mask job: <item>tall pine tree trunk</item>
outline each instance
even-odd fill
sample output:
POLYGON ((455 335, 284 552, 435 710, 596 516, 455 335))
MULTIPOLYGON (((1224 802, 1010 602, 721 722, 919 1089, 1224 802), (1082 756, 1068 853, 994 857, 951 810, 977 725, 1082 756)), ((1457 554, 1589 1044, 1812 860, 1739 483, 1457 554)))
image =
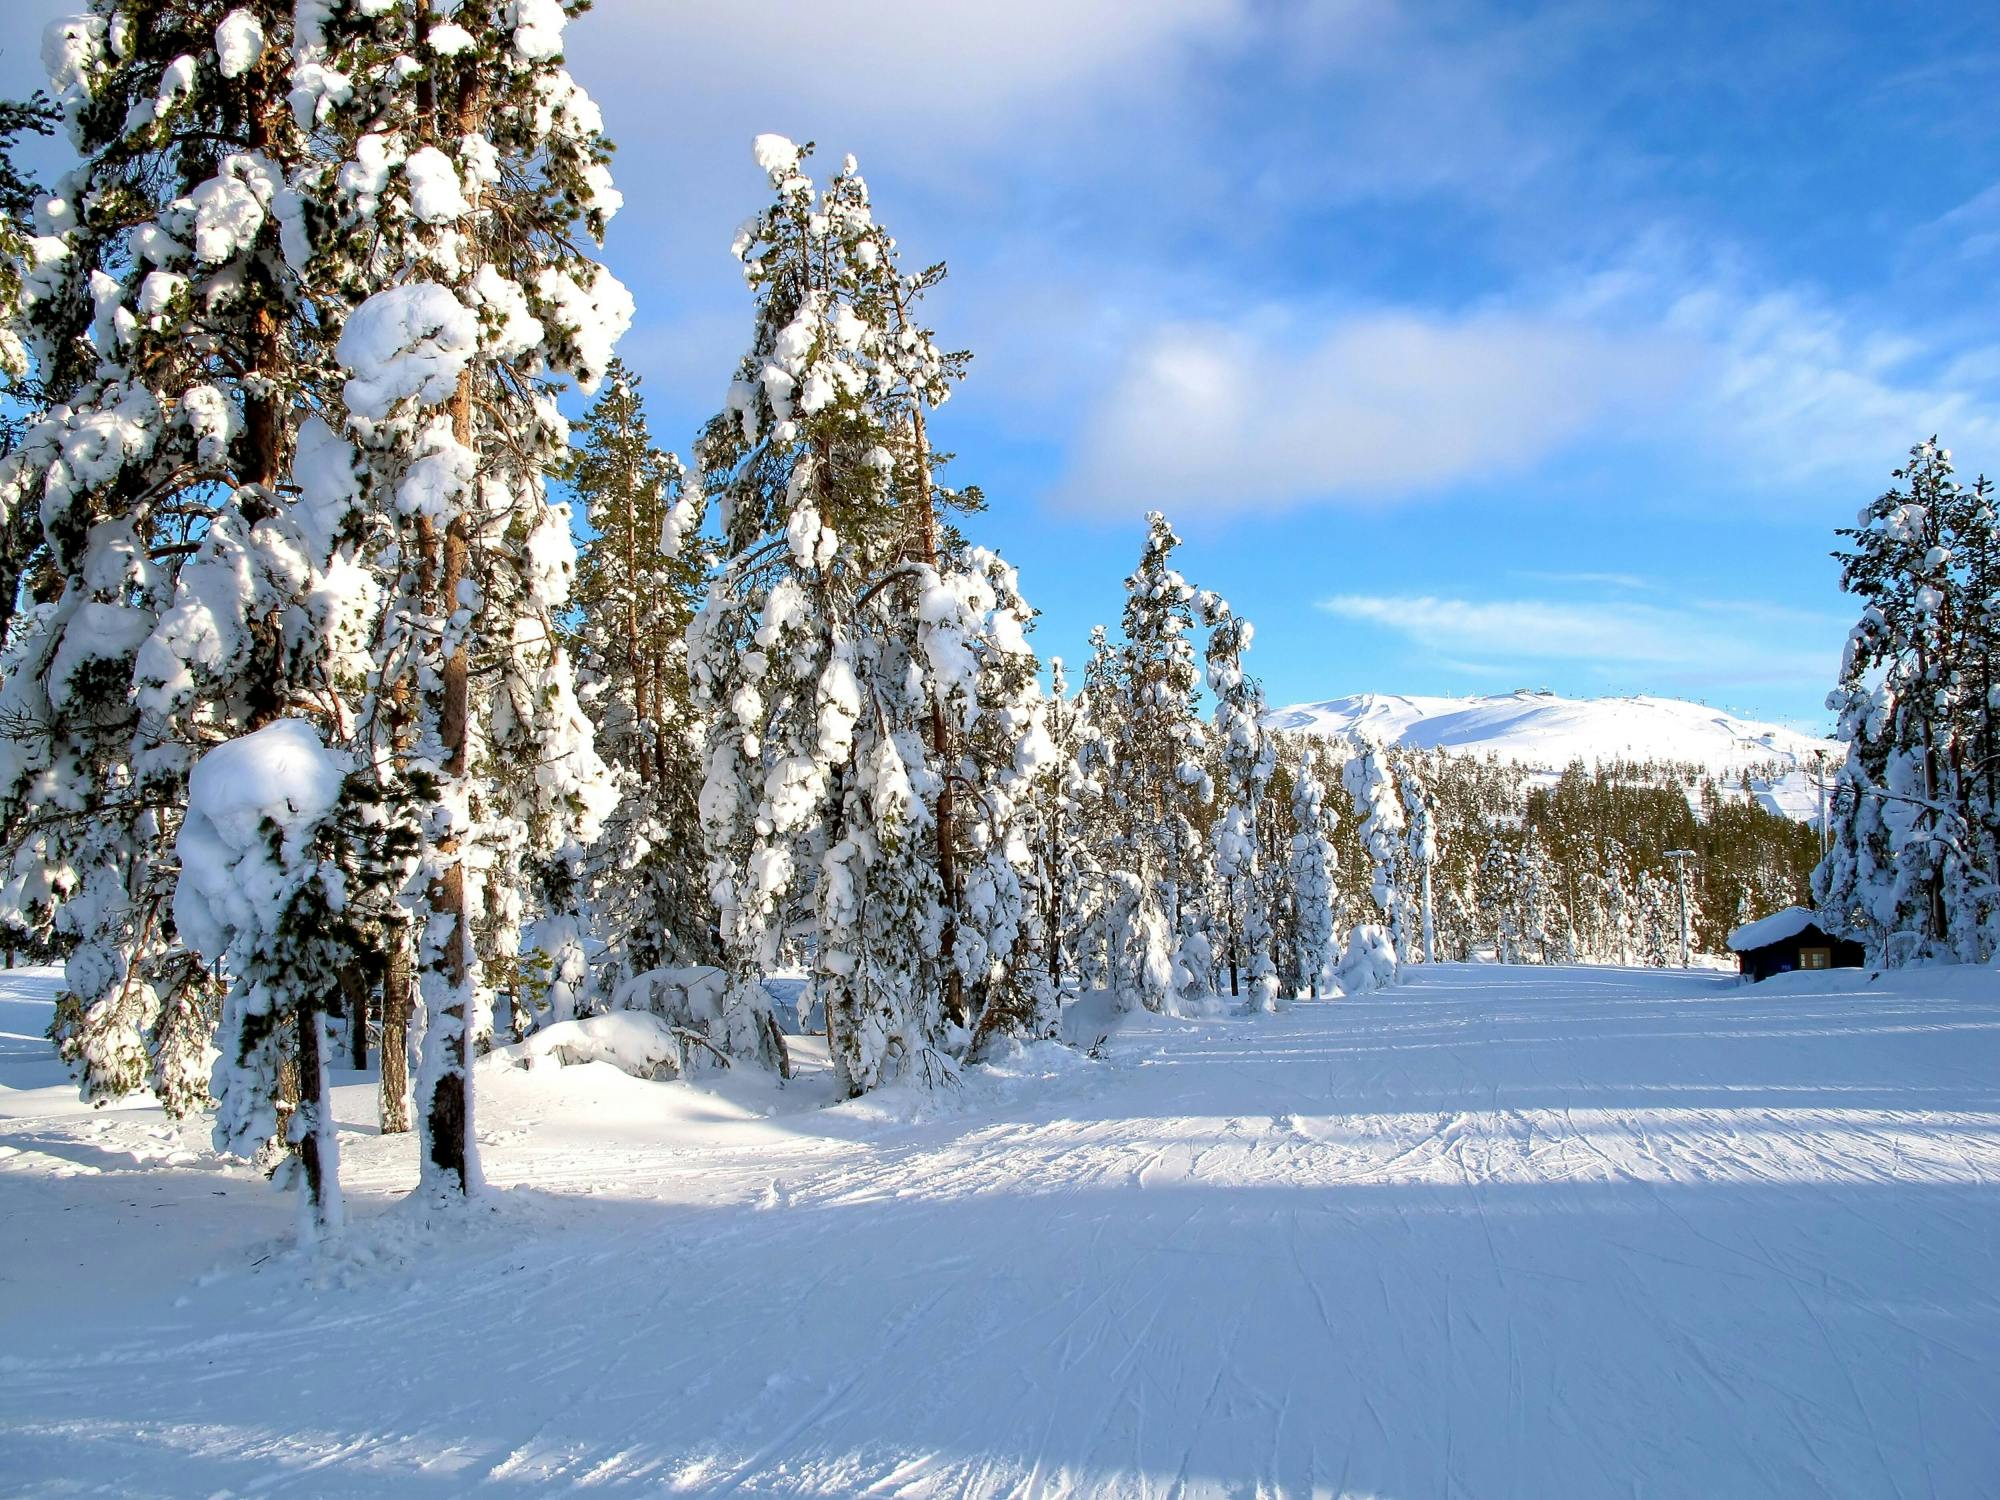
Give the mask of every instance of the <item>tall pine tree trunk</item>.
POLYGON ((380 1128, 382 1135, 406 1133, 411 1129, 410 1088, 408 1065, 408 1031, 412 1010, 410 953, 405 935, 399 931, 393 933, 384 969, 381 1018, 380 1063, 380 1128))
MULTIPOLYGON (((427 1124, 429 1162, 439 1186, 462 1195, 470 1191, 471 1086, 468 1051, 470 1021, 471 939, 464 860, 465 829, 455 826, 435 846, 443 868, 427 889, 431 920, 445 923, 445 934, 435 962, 447 999, 439 1015, 428 1018, 425 1037, 427 1064, 428 1097, 418 1102, 427 1124)), ((438 737, 446 755, 442 780, 460 794, 447 800, 462 810, 469 763, 470 725, 470 665, 466 641, 461 637, 444 658, 437 695, 438 737)), ((462 513, 452 519, 443 536, 439 596, 448 614, 469 571, 468 520, 462 513)), ((470 374, 462 375, 453 406, 454 433, 462 443, 470 437, 470 374)))
MULTIPOLYGON (((426 1097, 418 1101, 428 1135, 427 1175, 439 1189, 464 1195, 472 1191, 473 1119, 469 1057, 473 967, 471 922, 465 865, 467 829, 455 823, 437 842, 435 852, 442 867, 426 892, 430 921, 443 923, 444 935, 433 963, 446 1001, 427 1021, 424 1040, 426 1097)), ((439 743, 445 758, 441 771, 446 803, 461 817, 469 812, 471 662, 469 628, 450 643, 440 667, 438 687, 431 695, 439 743)), ((470 581, 471 500, 462 497, 442 536, 437 596, 440 618, 449 619, 459 607, 461 586, 470 581)), ((474 447, 474 364, 462 368, 449 408, 454 439, 468 450, 474 447)), ((477 134, 482 124, 482 90, 469 83, 452 109, 458 138, 477 134)), ((465 184, 469 222, 476 222, 481 192, 470 177, 465 184)), ((436 121, 438 111, 426 110, 427 121, 436 121)))
MULTIPOLYGON (((956 799, 954 761, 949 728, 943 704, 935 688, 930 695, 929 724, 932 751, 942 778, 935 815, 938 871, 943 893, 943 921, 939 944, 939 958, 944 978, 944 997, 947 1010, 961 1026, 971 1022, 955 957, 958 925, 959 891, 956 864, 956 799)), ((911 437, 917 485, 920 556, 935 573, 940 565, 931 461, 922 399, 916 397, 911 408, 911 437)))

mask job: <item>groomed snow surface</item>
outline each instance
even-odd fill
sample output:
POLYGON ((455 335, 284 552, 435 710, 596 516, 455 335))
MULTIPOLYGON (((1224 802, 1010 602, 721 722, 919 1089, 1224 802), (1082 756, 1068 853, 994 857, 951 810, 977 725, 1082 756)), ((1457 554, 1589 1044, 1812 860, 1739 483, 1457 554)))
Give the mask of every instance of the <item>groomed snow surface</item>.
POLYGON ((0 1492, 35 1494, 451 1495, 477 1488, 839 1495, 1972 1496, 2000 1492, 2000 984, 1994 970, 1797 974, 1750 988, 1713 973, 1438 966, 1396 990, 1273 1016, 1194 1023, 1139 1016, 1090 1059, 1048 1043, 981 1071, 951 1104, 890 1095, 825 1109, 823 1057, 782 1093, 733 1074, 695 1084, 640 1081, 600 1063, 482 1070, 480 1115, 493 1196, 466 1216, 430 1223, 393 1201, 414 1179, 413 1139, 375 1137, 372 1092, 358 1077, 336 1092, 352 1222, 344 1249, 318 1264, 285 1252, 290 1207, 259 1181, 202 1154, 203 1123, 176 1132, 152 1108, 78 1111, 46 1060, 47 972, 5 976, 0 1096, 0 1492))

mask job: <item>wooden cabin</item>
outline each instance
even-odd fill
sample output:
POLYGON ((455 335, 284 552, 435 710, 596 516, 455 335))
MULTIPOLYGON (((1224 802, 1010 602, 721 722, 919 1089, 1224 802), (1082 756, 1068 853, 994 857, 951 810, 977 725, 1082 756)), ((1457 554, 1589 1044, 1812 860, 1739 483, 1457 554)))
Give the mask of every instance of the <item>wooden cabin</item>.
POLYGON ((1729 935, 1728 946, 1738 957, 1741 974, 1754 982, 1791 971, 1862 967, 1866 961, 1862 944, 1828 932, 1817 923, 1817 914, 1808 908, 1794 906, 1739 927, 1729 935))

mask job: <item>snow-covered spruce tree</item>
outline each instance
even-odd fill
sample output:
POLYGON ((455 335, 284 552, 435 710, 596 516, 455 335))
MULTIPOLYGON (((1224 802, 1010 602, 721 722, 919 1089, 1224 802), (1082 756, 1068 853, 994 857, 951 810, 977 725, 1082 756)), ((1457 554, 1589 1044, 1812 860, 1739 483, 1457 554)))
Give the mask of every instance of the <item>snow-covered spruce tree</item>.
POLYGON ((1259 817, 1276 764, 1275 751, 1262 724, 1265 703, 1260 683, 1244 671, 1243 658, 1254 636, 1251 623, 1234 615, 1226 602, 1212 592, 1201 595, 1201 613, 1210 633, 1206 650, 1207 683, 1214 700, 1215 749, 1221 764, 1222 807, 1213 828, 1214 866, 1219 883, 1220 926, 1232 997, 1240 993, 1240 981, 1246 978, 1253 1010, 1278 1009, 1290 1000, 1277 983, 1266 868, 1260 843, 1259 817))
POLYGON ((757 303, 754 335, 724 410, 705 428, 700 455, 723 535, 719 573, 690 632, 690 668, 698 704, 710 715, 701 813, 732 996, 749 1007, 790 926, 809 917, 815 936, 815 987, 825 1002, 838 1082, 854 1094, 901 1076, 948 1077, 948 1026, 967 1018, 958 943, 969 834, 958 798, 993 770, 959 742, 980 716, 982 664, 1012 649, 1014 605, 1001 603, 984 553, 965 547, 941 516, 978 498, 940 488, 922 419, 961 377, 967 356, 943 353, 916 320, 917 304, 943 270, 904 275, 851 157, 821 193, 801 169, 807 151, 772 135, 754 143, 777 199, 740 234, 736 248, 757 303))
POLYGON ((423 1194, 457 1195, 478 1184, 468 1048, 492 1020, 491 972, 515 965, 534 872, 580 856, 616 797, 579 704, 557 624, 575 573, 567 509, 549 501, 543 477, 563 461, 567 433, 549 382, 567 377, 594 388, 632 308, 625 290, 581 249, 617 208, 598 111, 560 63, 565 10, 554 0, 463 0, 447 14, 424 3, 334 0, 302 16, 293 105, 318 134, 327 162, 300 182, 300 196, 326 207, 313 221, 309 277, 350 304, 335 353, 347 377, 339 406, 360 474, 357 503, 384 591, 372 691, 359 716, 363 752, 381 786, 413 811, 422 835, 420 870, 406 892, 416 931, 422 1057, 415 1088, 423 1194))
POLYGON ((1028 833, 1035 867, 1034 896, 1040 910, 1037 925, 1042 947, 1042 965, 1058 997, 1068 988, 1085 984, 1079 953, 1093 906, 1093 893, 1101 894, 1103 876, 1095 861, 1085 811, 1098 792, 1086 764, 1086 745, 1095 737, 1082 694, 1072 694, 1063 660, 1057 656, 1050 660, 1050 689, 1043 708, 1043 723, 1051 751, 1033 779, 1028 833))
POLYGON ((1302 765, 1293 781, 1292 803, 1294 828, 1288 872, 1294 925, 1283 980, 1287 990, 1319 999, 1324 975, 1334 955, 1333 917, 1335 853, 1330 833, 1335 815, 1325 802, 1325 793, 1312 765, 1302 765))
MULTIPOLYGON (((599 752, 618 775, 624 795, 589 854, 591 920, 602 949, 595 983, 606 994, 634 974, 670 964, 710 963, 716 959, 714 916, 699 858, 699 726, 688 685, 685 632, 701 601, 706 562, 703 540, 678 534, 687 512, 681 501, 691 478, 675 456, 653 445, 636 376, 614 359, 603 391, 584 418, 566 476, 582 504, 589 531, 581 544, 569 635, 599 752)), ((581 998, 559 970, 551 975, 552 1015, 573 1015, 581 998)), ((553 959, 574 948, 574 938, 549 942, 553 959)))
POLYGON ((1405 829, 1394 777, 1382 746, 1363 739, 1343 769, 1343 782, 1359 825, 1358 834, 1372 866, 1370 894, 1391 936, 1399 963, 1408 961, 1407 901, 1394 876, 1405 829))
POLYGON ((1196 591, 1171 564, 1180 540, 1159 512, 1151 512, 1141 562, 1127 580, 1113 766, 1126 868, 1139 877, 1142 931, 1169 935, 1173 1006, 1199 1009, 1214 988, 1214 948, 1209 938, 1207 904, 1213 874, 1208 841, 1201 835, 1214 799, 1213 779, 1203 763, 1206 741, 1196 710, 1200 679, 1193 642, 1196 591))
POLYGON ((337 714, 323 646, 347 605, 322 572, 329 543, 324 520, 287 487, 299 404, 313 384, 317 323, 282 252, 301 230, 304 208, 286 184, 304 149, 286 100, 290 6, 267 1, 118 10, 108 3, 51 27, 44 53, 77 162, 37 206, 16 346, 32 365, 40 414, 0 470, 0 508, 39 516, 46 583, 4 688, 0 784, 11 872, 6 899, 27 927, 53 933, 69 953, 53 1033, 88 1096, 101 1099, 151 1084, 174 1113, 201 1100, 215 992, 208 972, 178 941, 171 912, 171 846, 198 751, 285 713, 337 714))
POLYGON ((1437 800, 1412 768, 1404 772, 1401 782, 1402 799, 1407 819, 1407 860, 1415 874, 1421 941, 1420 955, 1425 963, 1437 962, 1437 952, 1433 876, 1438 857, 1437 836, 1437 800))

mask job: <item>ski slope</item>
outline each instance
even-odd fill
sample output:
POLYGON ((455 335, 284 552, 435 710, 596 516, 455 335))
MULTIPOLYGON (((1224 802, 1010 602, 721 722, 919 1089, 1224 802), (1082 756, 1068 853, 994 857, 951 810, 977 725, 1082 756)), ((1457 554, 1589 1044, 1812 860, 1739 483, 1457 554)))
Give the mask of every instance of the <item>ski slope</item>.
POLYGON ((814 1075, 780 1094, 637 1082, 602 1066, 480 1075, 491 1199, 463 1217, 431 1223, 391 1204, 414 1177, 412 1142, 376 1139, 365 1086, 338 1094, 355 1221, 345 1252, 313 1265, 282 1252, 287 1206, 257 1181, 214 1165, 146 1108, 79 1113, 52 1081, 35 1033, 46 1018, 46 978, 7 976, 0 1024, 0 1492, 34 1494, 450 1495, 469 1491, 912 1496, 1991 1496, 2000 1482, 2000 982, 1994 971, 1797 975, 1751 988, 1709 973, 1439 966, 1390 994, 1206 1024, 1140 1017, 1091 1060, 1047 1044, 986 1072, 946 1106, 895 1095, 829 1109, 814 1075))
POLYGON ((1559 772, 1577 760, 1590 767, 1617 761, 1661 760, 1700 766, 1725 784, 1753 775, 1752 795, 1770 812, 1804 821, 1819 816, 1819 793, 1813 770, 1815 755, 1823 755, 1830 771, 1844 760, 1844 746, 1773 724, 1747 720, 1694 702, 1650 696, 1572 699, 1545 692, 1522 691, 1504 695, 1444 697, 1363 694, 1273 710, 1264 721, 1273 728, 1320 735, 1365 735, 1378 741, 1495 759, 1546 772, 1559 772))

